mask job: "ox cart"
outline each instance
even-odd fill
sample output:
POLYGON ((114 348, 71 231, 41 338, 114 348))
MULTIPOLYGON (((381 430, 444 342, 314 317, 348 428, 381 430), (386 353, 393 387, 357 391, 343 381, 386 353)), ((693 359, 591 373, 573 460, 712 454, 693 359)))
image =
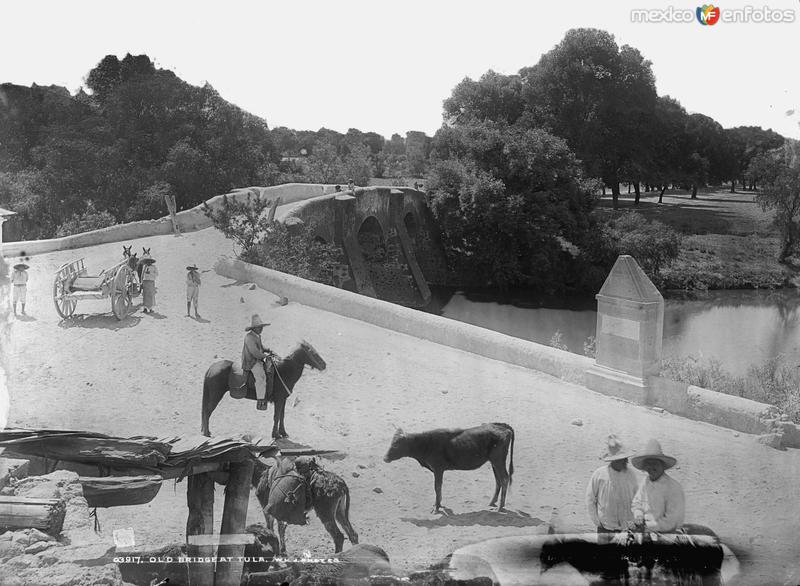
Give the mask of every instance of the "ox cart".
POLYGON ((53 299, 58 314, 64 319, 71 317, 79 300, 111 298, 111 310, 118 320, 122 320, 130 313, 133 298, 139 295, 141 291, 140 283, 135 268, 135 257, 129 257, 115 265, 105 269, 95 276, 89 275, 85 267, 83 258, 72 261, 61 266, 56 272, 53 287, 53 299))

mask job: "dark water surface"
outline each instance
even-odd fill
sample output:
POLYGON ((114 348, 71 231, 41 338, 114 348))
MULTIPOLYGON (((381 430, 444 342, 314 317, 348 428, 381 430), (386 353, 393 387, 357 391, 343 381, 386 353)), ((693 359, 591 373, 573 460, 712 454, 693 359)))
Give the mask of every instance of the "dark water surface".
MULTIPOLYGON (((667 294, 665 302, 663 358, 693 357, 718 360, 729 373, 742 376, 750 366, 758 365, 775 356, 783 355, 787 363, 800 366, 800 293, 795 290, 766 291, 746 290, 730 290, 689 296, 667 294)), ((592 297, 541 298, 521 291, 503 295, 493 292, 466 292, 436 288, 428 311, 453 319, 548 345, 556 332, 561 332, 561 342, 574 352, 582 354, 585 341, 596 332, 596 300, 592 297)))

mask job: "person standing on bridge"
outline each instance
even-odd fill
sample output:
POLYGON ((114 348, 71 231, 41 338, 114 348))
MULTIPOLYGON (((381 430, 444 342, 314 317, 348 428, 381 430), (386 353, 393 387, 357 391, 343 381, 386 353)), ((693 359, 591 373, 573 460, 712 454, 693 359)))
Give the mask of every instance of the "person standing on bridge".
POLYGON ((586 490, 586 501, 589 515, 597 529, 598 536, 627 530, 633 527, 634 518, 631 508, 632 502, 640 483, 639 475, 627 465, 631 454, 613 434, 608 436, 606 454, 602 457, 607 464, 599 468, 593 473, 586 490))
POLYGON ((18 263, 13 266, 14 271, 11 279, 13 290, 12 294, 13 312, 17 316, 17 304, 21 303, 21 314, 26 316, 25 309, 26 303, 28 275, 27 270, 30 267, 24 263, 18 263))
POLYGON ((186 316, 190 318, 190 311, 192 302, 194 302, 195 312, 195 317, 200 318, 198 310, 198 304, 199 292, 201 281, 198 271, 198 267, 194 265, 186 266, 187 272, 188 270, 186 281, 187 290, 186 294, 187 304, 187 312, 186 316))
POLYGON ((633 466, 646 472, 647 476, 640 486, 632 502, 632 512, 637 526, 645 526, 649 531, 664 532, 676 532, 684 522, 685 508, 684 492, 680 483, 664 472, 678 462, 675 458, 664 454, 658 440, 650 439, 644 449, 631 459, 633 466))
POLYGON ((155 295, 156 292, 155 281, 158 275, 158 271, 155 265, 156 260, 151 257, 142 259, 143 266, 141 279, 142 281, 142 289, 143 295, 144 313, 153 313, 156 304, 155 295))
POLYGON ((245 337, 242 354, 242 370, 246 373, 251 372, 254 378, 258 410, 266 410, 268 406, 268 383, 271 387, 272 362, 271 358, 272 354, 269 350, 264 348, 260 337, 264 327, 271 324, 261 321, 259 314, 253 314, 251 318, 251 325, 246 328, 247 333, 245 337))

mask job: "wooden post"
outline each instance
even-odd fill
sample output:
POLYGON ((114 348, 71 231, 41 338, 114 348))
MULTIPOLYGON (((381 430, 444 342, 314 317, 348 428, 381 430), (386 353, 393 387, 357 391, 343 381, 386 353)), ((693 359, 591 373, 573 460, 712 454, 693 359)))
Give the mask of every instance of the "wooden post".
POLYGON ((232 536, 244 534, 254 465, 253 461, 248 459, 242 462, 231 462, 229 477, 225 490, 225 499, 220 534, 220 544, 217 555, 218 559, 226 558, 230 561, 218 561, 215 582, 216 586, 240 585, 244 563, 238 559, 244 555, 245 544, 241 543, 226 543, 225 536, 232 536))
MULTIPOLYGON (((213 535, 213 512, 215 483, 209 473, 201 473, 188 476, 187 497, 187 502, 189 509, 186 531, 187 543, 187 556, 192 557, 212 557, 214 553, 214 545, 193 545, 191 536, 213 535)), ((188 563, 190 586, 214 586, 214 563, 188 563)))
POLYGON ((165 199, 171 219, 175 236, 180 236, 180 232, 177 221, 176 214, 177 213, 175 196, 171 194, 165 194, 165 199))
POLYGON ((271 205, 268 215, 267 221, 270 223, 274 222, 276 211, 278 206, 282 204, 282 200, 279 196, 271 205))

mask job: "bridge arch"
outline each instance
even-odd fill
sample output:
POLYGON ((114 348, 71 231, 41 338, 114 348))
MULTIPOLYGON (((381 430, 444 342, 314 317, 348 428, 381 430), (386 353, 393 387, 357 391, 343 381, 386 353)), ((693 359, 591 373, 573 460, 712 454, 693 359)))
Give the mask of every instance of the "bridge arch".
POLYGON ((403 220, 405 228, 412 243, 416 248, 417 243, 417 239, 420 229, 420 223, 418 218, 414 212, 410 211, 404 215, 403 220))
POLYGON ((381 260, 385 258, 386 254, 386 237, 379 221, 376 216, 368 216, 360 225, 357 235, 358 242, 365 259, 370 260, 381 260))

